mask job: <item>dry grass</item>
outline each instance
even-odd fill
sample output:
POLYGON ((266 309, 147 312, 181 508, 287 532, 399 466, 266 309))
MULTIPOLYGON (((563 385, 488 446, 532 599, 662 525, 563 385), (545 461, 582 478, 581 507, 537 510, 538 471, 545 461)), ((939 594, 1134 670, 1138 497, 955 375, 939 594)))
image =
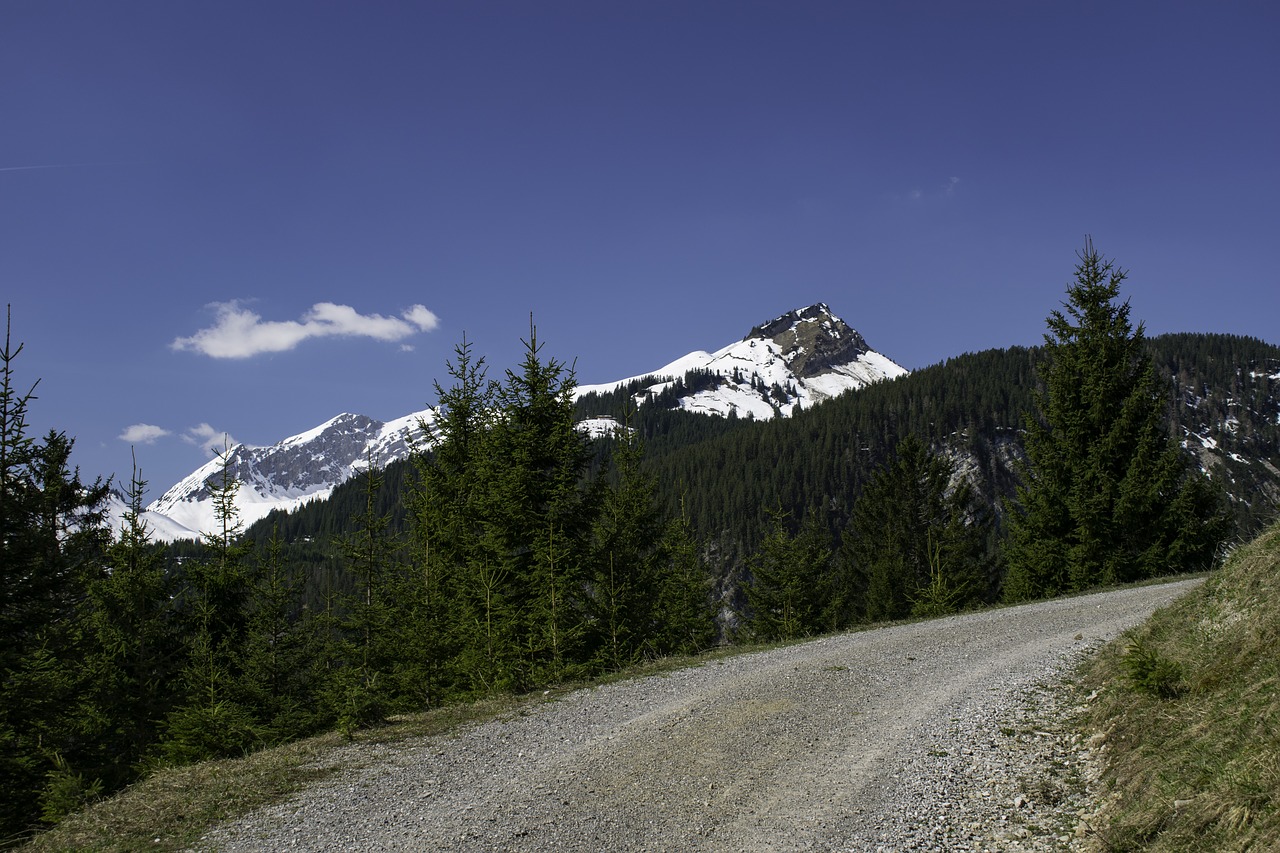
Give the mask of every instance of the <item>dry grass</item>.
POLYGON ((1105 742, 1107 807, 1093 825, 1097 847, 1102 850, 1201 851, 1280 850, 1280 528, 1279 524, 1235 554, 1224 568, 1210 576, 1204 585, 1104 649, 1087 670, 1083 682, 1085 692, 1098 691, 1083 717, 1082 725, 1105 742))
POLYGON ((446 733, 468 723, 480 722, 515 711, 522 705, 545 699, 541 696, 520 698, 505 697, 451 706, 393 719, 387 726, 357 732, 351 742, 334 732, 235 759, 209 761, 184 767, 163 769, 120 793, 70 817, 26 845, 23 850, 148 851, 180 850, 194 843, 214 824, 278 801, 334 773, 358 763, 358 752, 336 750, 348 744, 388 744, 412 738, 446 733))
POLYGON ((609 682, 664 673, 764 648, 756 645, 714 650, 698 657, 676 657, 647 662, 597 680, 572 682, 522 697, 501 696, 395 718, 386 726, 355 732, 352 742, 333 732, 238 758, 161 770, 116 795, 95 804, 31 840, 22 850, 39 851, 179 851, 193 844, 215 824, 280 801, 314 783, 360 762, 359 751, 339 749, 352 743, 370 745, 391 744, 414 738, 444 734, 462 727, 526 710, 530 705, 553 700, 573 690, 609 682))

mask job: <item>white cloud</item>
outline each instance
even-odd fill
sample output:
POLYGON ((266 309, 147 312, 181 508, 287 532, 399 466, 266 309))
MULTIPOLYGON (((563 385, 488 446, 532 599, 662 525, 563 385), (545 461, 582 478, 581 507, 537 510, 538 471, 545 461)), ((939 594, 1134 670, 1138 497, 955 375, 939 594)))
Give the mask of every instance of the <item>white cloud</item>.
POLYGON ((433 331, 439 324, 439 318, 432 312, 419 304, 415 304, 401 315, 410 322, 417 326, 423 331, 433 331))
POLYGON ((183 440, 190 444, 197 445, 210 454, 220 454, 226 449, 234 446, 238 443, 228 432, 217 430, 207 423, 202 423, 189 429, 183 434, 183 440))
POLYGON ((133 444, 144 444, 149 445, 154 443, 161 438, 171 435, 170 431, 155 425, 138 423, 127 427, 118 437, 122 441, 133 444))
POLYGON ((437 315, 418 303, 403 312, 401 317, 390 317, 377 314, 363 315, 350 306, 326 302, 316 304, 298 320, 266 321, 257 313, 245 307, 238 301, 211 304, 217 315, 215 324, 190 336, 176 338, 170 345, 175 351, 193 351, 215 358, 247 358, 263 353, 289 351, 307 339, 323 337, 366 337, 389 342, 400 341, 420 332, 433 330, 439 323, 437 315))

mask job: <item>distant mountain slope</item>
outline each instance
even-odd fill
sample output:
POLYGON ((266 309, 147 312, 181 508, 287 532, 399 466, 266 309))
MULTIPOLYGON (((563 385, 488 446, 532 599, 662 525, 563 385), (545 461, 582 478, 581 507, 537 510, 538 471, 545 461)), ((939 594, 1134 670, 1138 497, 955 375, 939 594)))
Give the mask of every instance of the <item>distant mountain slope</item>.
MULTIPOLYGON (((792 311, 755 328, 742 339, 712 353, 696 351, 646 376, 577 389, 580 401, 630 387, 638 402, 699 413, 765 420, 790 414, 839 394, 885 379, 905 375, 907 370, 869 348, 864 338, 832 313, 824 303, 792 311)), ((410 437, 422 438, 419 422, 433 420, 433 412, 426 410, 384 423, 362 415, 342 414, 317 427, 267 447, 236 446, 229 449, 230 476, 241 484, 235 503, 246 527, 277 509, 289 511, 308 502, 329 497, 335 487, 366 467, 370 458, 383 465, 408 457, 410 437)), ((156 539, 194 538, 214 525, 210 486, 221 474, 221 462, 215 458, 166 491, 146 509, 156 539)), ((611 420, 586 417, 582 428, 594 437, 609 432, 611 420)))

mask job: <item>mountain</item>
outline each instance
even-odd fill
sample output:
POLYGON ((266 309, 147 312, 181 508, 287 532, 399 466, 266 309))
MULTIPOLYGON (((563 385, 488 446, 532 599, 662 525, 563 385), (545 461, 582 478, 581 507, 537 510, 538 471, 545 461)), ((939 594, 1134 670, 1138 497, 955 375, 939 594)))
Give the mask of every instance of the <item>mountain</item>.
POLYGON ((650 374, 606 384, 579 386, 578 395, 605 394, 630 386, 636 405, 665 402, 667 407, 711 415, 749 417, 759 420, 791 415, 798 409, 881 380, 905 375, 907 370, 869 347, 863 337, 830 311, 826 305, 821 303, 785 314, 753 329, 742 339, 715 352, 695 351, 650 374))
MULTIPOLYGON (((790 415, 822 401, 884 379, 905 375, 908 371, 870 348, 864 338, 821 303, 790 312, 753 329, 742 339, 714 352, 695 351, 647 375, 576 389, 579 400, 627 389, 639 405, 656 405, 704 414, 765 420, 790 415)), ((308 502, 327 498, 338 485, 365 469, 371 458, 381 466, 409 456, 411 438, 424 439, 419 425, 435 416, 429 409, 384 423, 362 415, 344 413, 310 430, 267 447, 234 446, 228 450, 228 475, 241 484, 235 500, 241 522, 247 527, 276 509, 292 510, 308 502)), ((214 527, 211 485, 222 476, 222 460, 213 459, 172 487, 147 507, 147 518, 156 540, 195 538, 214 527)), ((585 419, 581 426, 590 436, 605 434, 617 424, 610 416, 585 419)))
MULTIPOLYGON (((668 511, 685 515, 699 535, 713 540, 725 564, 741 565, 769 526, 769 512, 779 507, 798 519, 815 506, 825 509, 833 535, 842 530, 867 479, 891 457, 900 438, 913 433, 953 464, 998 516, 1017 483, 1024 415, 1034 409, 1037 368, 1044 355, 1039 348, 1014 347, 961 355, 793 415, 733 430, 694 429, 697 425, 642 416, 635 418, 646 439, 646 470, 658 484, 668 511)), ((1192 461, 1222 489, 1243 540, 1280 514, 1280 347, 1252 338, 1215 334, 1169 334, 1146 340, 1156 374, 1168 393, 1170 429, 1192 461)))
MULTIPOLYGON (((235 445, 228 450, 228 475, 241 484, 235 500, 241 521, 246 527, 276 509, 291 510, 307 502, 328 497, 336 486, 366 468, 370 460, 380 465, 409 456, 411 441, 422 437, 421 423, 432 421, 434 413, 427 409, 384 423, 363 415, 343 413, 312 429, 266 447, 235 445)), ((198 538, 200 532, 214 528, 211 484, 216 485, 222 475, 222 460, 214 458, 178 483, 149 505, 145 516, 157 540, 168 541, 181 538, 198 538)))

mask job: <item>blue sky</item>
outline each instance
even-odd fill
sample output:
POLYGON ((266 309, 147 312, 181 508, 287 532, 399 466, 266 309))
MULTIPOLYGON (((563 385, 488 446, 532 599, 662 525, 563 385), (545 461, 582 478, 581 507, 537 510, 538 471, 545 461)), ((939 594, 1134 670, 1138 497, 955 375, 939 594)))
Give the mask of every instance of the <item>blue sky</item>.
POLYGON ((823 300, 883 353, 913 369, 968 351, 1040 341, 1047 313, 1059 305, 1085 234, 1131 273, 1126 292, 1148 331, 1226 331, 1280 342, 1280 14, 1272 3, 906 2, 591 2, 207 3, 6 1, 0 11, 0 287, 12 310, 19 382, 41 380, 30 426, 68 432, 85 473, 128 475, 131 445, 155 496, 207 459, 209 436, 268 444, 348 410, 387 420, 424 407, 464 331, 495 374, 516 362, 532 311, 548 354, 574 363, 583 384, 640 374, 695 349, 716 349, 788 309, 823 300))

